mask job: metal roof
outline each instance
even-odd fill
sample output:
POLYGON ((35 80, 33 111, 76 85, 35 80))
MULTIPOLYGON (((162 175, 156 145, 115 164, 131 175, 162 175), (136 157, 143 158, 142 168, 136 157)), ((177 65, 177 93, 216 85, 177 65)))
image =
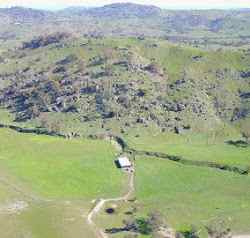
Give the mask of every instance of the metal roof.
POLYGON ((132 165, 130 161, 127 157, 123 156, 125 157, 119 157, 118 160, 120 166, 123 167, 130 167, 132 165))

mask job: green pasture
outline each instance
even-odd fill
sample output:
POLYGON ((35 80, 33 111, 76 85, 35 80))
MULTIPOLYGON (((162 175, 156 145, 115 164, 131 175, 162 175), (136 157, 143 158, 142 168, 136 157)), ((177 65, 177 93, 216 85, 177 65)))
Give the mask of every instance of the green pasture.
POLYGON ((151 158, 137 157, 136 164, 136 196, 141 205, 141 209, 146 213, 152 211, 159 211, 165 216, 170 224, 178 230, 187 225, 194 225, 199 229, 204 231, 204 227, 214 222, 222 221, 231 228, 234 233, 250 232, 250 205, 249 201, 250 191, 249 189, 250 177, 239 175, 233 173, 217 171, 212 169, 186 166, 173 162, 151 158))
POLYGON ((44 136, 29 135, 19 134, 10 130, 4 129, 0 129, 0 167, 15 176, 27 186, 32 188, 34 192, 50 198, 74 198, 93 199, 100 196, 107 197, 120 194, 121 188, 125 181, 124 175, 114 167, 115 150, 111 144, 103 141, 85 140, 69 140, 44 136))
POLYGON ((161 152, 171 155, 181 156, 186 159, 200 161, 206 161, 215 162, 228 165, 233 165, 245 167, 250 167, 250 146, 246 147, 237 147, 233 145, 228 144, 228 141, 232 140, 235 141, 243 138, 235 132, 228 135, 219 135, 218 132, 204 134, 200 134, 188 133, 182 135, 178 135, 173 133, 162 133, 156 130, 152 131, 152 132, 141 129, 135 130, 130 134, 125 137, 127 142, 130 147, 139 150, 161 152), (135 135, 140 135, 139 137, 135 135))

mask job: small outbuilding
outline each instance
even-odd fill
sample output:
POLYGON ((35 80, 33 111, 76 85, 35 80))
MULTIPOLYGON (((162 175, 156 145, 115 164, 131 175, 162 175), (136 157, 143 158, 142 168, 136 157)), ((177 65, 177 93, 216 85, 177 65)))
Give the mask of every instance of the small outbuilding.
POLYGON ((117 162, 119 167, 122 168, 131 168, 132 166, 132 164, 128 158, 129 157, 123 156, 122 156, 118 158, 117 162))

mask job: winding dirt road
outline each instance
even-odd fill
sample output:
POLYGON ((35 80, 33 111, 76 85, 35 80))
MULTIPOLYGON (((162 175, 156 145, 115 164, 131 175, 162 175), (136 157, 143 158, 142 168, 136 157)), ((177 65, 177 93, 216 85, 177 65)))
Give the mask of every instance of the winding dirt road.
POLYGON ((99 199, 99 200, 94 207, 89 213, 87 217, 87 223, 91 226, 93 230, 96 235, 96 238, 108 238, 108 235, 100 228, 96 225, 93 219, 93 217, 99 213, 106 203, 111 202, 118 202, 122 201, 126 202, 134 192, 134 172, 131 172, 129 176, 129 182, 127 192, 124 196, 116 198, 104 199, 99 199))

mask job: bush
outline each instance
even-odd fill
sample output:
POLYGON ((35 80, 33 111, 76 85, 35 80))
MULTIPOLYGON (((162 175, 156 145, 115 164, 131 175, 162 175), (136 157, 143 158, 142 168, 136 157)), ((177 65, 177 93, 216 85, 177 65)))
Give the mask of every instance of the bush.
POLYGON ((177 237, 192 238, 199 238, 199 236, 197 230, 194 226, 190 225, 192 226, 186 226, 181 229, 177 232, 177 237))
POLYGON ((136 227, 138 232, 142 234, 147 235, 151 234, 153 232, 153 228, 151 223, 150 223, 149 219, 145 218, 139 218, 137 219, 136 220, 136 227))
POLYGON ((231 229, 226 226, 223 221, 218 221, 220 222, 217 222, 206 227, 209 237, 214 238, 228 238, 232 237, 231 233, 231 229))

